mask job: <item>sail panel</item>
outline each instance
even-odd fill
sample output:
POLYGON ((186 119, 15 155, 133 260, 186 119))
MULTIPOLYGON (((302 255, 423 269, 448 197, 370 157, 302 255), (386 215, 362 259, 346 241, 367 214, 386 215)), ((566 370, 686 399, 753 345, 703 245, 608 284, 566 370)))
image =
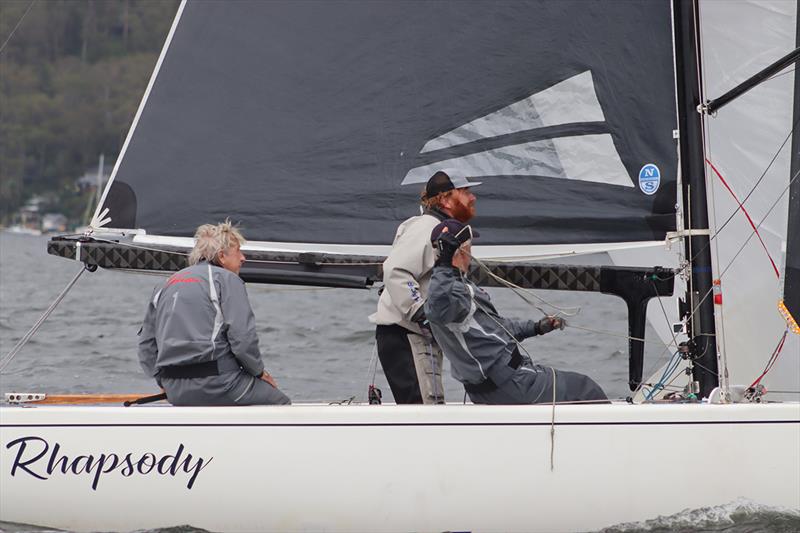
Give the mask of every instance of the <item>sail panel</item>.
POLYGON ((191 236, 199 224, 231 218, 255 241, 370 245, 390 245, 398 222, 416 213, 423 175, 453 159, 469 174, 485 182, 477 192, 482 244, 503 245, 656 241, 674 228, 676 156, 670 8, 669 2, 437 2, 423 3, 351 1, 324 2, 188 1, 184 7, 123 158, 116 169, 105 204, 112 228, 138 228, 155 235, 191 236), (646 194, 639 186, 639 173, 648 163, 658 169, 658 187, 646 194), (533 145, 548 147, 544 152, 514 149, 533 145), (413 183, 401 184, 415 168, 419 174, 413 183), (547 164, 550 172, 530 171, 547 164))
MULTIPOLYGON (((795 119, 795 71, 787 69, 744 94, 707 119, 707 156, 720 175, 709 166, 707 172, 715 278, 720 280, 721 304, 716 305, 718 347, 726 356, 731 384, 750 385, 761 373, 782 337, 786 324, 777 307, 791 274, 793 256, 783 252, 786 245, 790 196, 792 131, 795 119), (758 237, 737 201, 744 203, 744 208, 758 230, 758 237)), ((795 48, 797 31, 797 4, 778 0, 716 2, 705 0, 700 3, 703 69, 708 99, 718 97, 795 48)), ((786 340, 781 358, 762 384, 773 390, 797 390, 800 385, 800 337, 791 334, 786 340)))

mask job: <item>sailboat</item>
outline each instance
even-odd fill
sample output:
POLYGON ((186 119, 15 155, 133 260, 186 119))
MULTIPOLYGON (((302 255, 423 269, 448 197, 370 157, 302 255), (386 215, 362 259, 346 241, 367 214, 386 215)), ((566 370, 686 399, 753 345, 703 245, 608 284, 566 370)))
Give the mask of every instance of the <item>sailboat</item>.
POLYGON ((50 238, 48 252, 96 268, 170 272, 183 268, 196 226, 231 216, 249 237, 242 277, 248 282, 363 288, 381 282, 380 266, 397 226, 435 166, 456 166, 483 180, 473 276, 484 283, 619 295, 629 311, 629 400, 602 405, 432 406, 294 404, 290 407, 50 406, 34 402, 0 406, 0 520, 75 530, 128 530, 188 524, 214 531, 436 531, 457 530, 556 531, 588 530, 742 500, 800 513, 800 403, 790 393, 800 388, 800 341, 795 328, 800 309, 800 151, 792 134, 800 117, 800 80, 789 71, 800 32, 796 4, 771 1, 741 4, 691 0, 639 2, 224 2, 183 0, 87 235, 50 238), (644 337, 648 318, 674 358, 652 376, 645 373, 644 337), (612 266, 543 264, 539 260, 593 253, 608 254, 612 266), (734 101, 729 89, 747 93, 734 101))

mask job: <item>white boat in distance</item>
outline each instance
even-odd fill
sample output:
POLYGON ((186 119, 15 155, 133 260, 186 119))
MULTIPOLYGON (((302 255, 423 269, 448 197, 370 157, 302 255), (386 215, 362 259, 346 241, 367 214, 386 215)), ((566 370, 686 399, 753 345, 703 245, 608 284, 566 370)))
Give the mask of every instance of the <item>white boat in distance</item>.
POLYGON ((476 406, 294 405, 288 407, 54 406, 33 403, 0 406, 0 520, 80 531, 142 529, 187 524, 214 531, 586 531, 743 499, 800 514, 800 402, 800 338, 794 333, 800 300, 800 152, 791 135, 800 117, 794 74, 772 69, 761 77, 769 79, 733 102, 712 100, 702 118, 694 109, 756 74, 797 48, 797 5, 785 2, 727 3, 676 0, 641 3, 530 2, 451 3, 299 2, 183 2, 87 236, 51 239, 48 251, 96 267, 170 271, 182 267, 194 227, 225 215, 219 198, 229 198, 251 241, 245 281, 362 287, 380 279, 379 261, 404 213, 393 205, 413 205, 419 178, 437 163, 452 161, 488 181, 476 224, 483 234, 475 252, 493 273, 526 287, 608 292, 624 297, 629 309, 631 402, 591 405, 476 406), (645 312, 675 355, 655 376, 642 376, 644 318, 645 312), (568 255, 576 251, 606 251, 619 267, 558 267, 531 263, 539 255, 568 255), (660 307, 674 293, 687 300, 676 317, 665 320, 660 307))

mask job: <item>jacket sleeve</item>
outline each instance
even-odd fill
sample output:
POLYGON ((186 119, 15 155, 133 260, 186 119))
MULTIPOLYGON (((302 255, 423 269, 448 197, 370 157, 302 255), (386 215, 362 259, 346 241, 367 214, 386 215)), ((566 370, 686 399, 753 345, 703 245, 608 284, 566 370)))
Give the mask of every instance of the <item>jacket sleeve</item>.
POLYGON ((406 320, 410 320, 424 304, 424 298, 422 294, 419 280, 422 276, 433 264, 433 250, 427 238, 417 235, 415 231, 408 231, 398 236, 384 265, 384 290, 388 291, 393 304, 403 315, 406 320))
POLYGON ((261 375, 264 370, 264 365, 261 356, 253 311, 250 305, 244 282, 237 275, 219 276, 220 288, 220 304, 223 316, 223 323, 227 328, 227 337, 234 355, 246 372, 257 377, 261 375))
POLYGON ((471 309, 473 296, 458 270, 448 266, 438 266, 433 269, 433 272, 428 290, 428 297, 425 307, 426 316, 430 322, 442 326, 452 323, 463 322, 469 315, 471 309))
POLYGON ((532 320, 520 320, 505 318, 500 318, 507 330, 514 336, 516 340, 520 341, 527 338, 538 335, 538 331, 536 321, 532 320))
POLYGON ((146 375, 155 377, 160 387, 160 381, 156 375, 157 371, 156 365, 158 353, 158 348, 155 333, 156 307, 154 300, 160 288, 156 288, 148 303, 142 326, 139 332, 138 351, 138 356, 140 364, 146 375))

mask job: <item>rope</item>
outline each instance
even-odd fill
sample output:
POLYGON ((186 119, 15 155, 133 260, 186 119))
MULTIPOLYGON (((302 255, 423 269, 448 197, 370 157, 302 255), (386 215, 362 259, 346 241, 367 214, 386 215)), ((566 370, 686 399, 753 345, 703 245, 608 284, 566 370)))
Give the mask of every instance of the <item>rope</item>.
POLYGON ((576 316, 580 311, 581 307, 567 307, 563 308, 556 305, 535 294, 531 289, 526 289, 515 284, 495 274, 479 259, 470 254, 470 258, 475 261, 482 270, 495 280, 509 288, 524 301, 539 310, 545 317, 550 315, 537 305, 530 301, 526 296, 529 294, 543 304, 555 309, 565 316, 576 316))
MULTIPOLYGON (((792 128, 775 154, 759 178, 742 201, 741 204, 745 204, 764 178, 780 154, 783 149, 791 138, 795 130, 800 123, 800 118, 795 122, 792 128)), ((717 237, 722 231, 734 218, 738 210, 737 208, 725 221, 709 238, 709 242, 704 245, 696 254, 690 254, 690 258, 687 264, 690 265, 717 237)))
POLYGON ((37 0, 31 0, 26 10, 23 14, 20 19, 12 30, 11 32, 0 48, 0 54, 4 50, 6 46, 17 30, 37 0))
POLYGON ((54 301, 32 327, 5 357, 0 362, 0 374, 4 370, 22 348, 32 337, 57 306, 63 299, 69 291, 88 268, 83 267, 67 285, 54 301))
POLYGON ((706 161, 725 187, 731 194, 750 225, 757 236, 770 262, 777 277, 780 278, 780 272, 766 246, 757 228, 752 219, 740 201, 735 193, 721 174, 710 160, 706 157, 706 161))
POLYGON ((672 377, 672 376, 679 366, 681 361, 680 352, 676 351, 670 359, 663 372, 661 377, 656 384, 652 386, 645 399, 645 401, 650 401, 657 392, 664 389, 664 385, 667 380, 672 377))
POLYGON ((720 279, 734 263, 749 242, 750 240, 777 205, 783 197, 789 190, 794 181, 797 179, 800 174, 800 170, 798 170, 778 197, 756 227, 750 234, 734 256, 729 263, 720 274, 720 279))
MULTIPOLYGON (((370 385, 374 386, 377 372, 378 361, 377 352, 377 338, 373 345, 373 349, 371 355, 368 365, 366 380, 367 384, 366 388, 368 392, 370 385), (370 372, 371 374, 371 380, 370 377, 370 372)), ((367 403, 370 399, 367 397, 367 403)))
MULTIPOLYGON (((800 170, 797 171, 783 191, 774 202, 763 218, 755 228, 758 228, 774 209, 782 198, 790 188, 793 183, 800 175, 800 170)), ((754 234, 752 231, 748 237, 728 264, 720 273, 719 278, 721 280, 723 279, 725 274, 730 268, 744 249, 754 234)), ((707 297, 713 293, 713 285, 705 293, 687 317, 687 322, 691 321, 691 320, 707 297)), ((708 371, 709 370, 695 361, 693 363, 708 371)))
POLYGON ((787 335, 789 331, 788 327, 784 332, 776 348, 773 352, 767 363, 763 372, 748 388, 751 389, 757 386, 760 382, 773 367, 777 361, 785 342, 787 335))

